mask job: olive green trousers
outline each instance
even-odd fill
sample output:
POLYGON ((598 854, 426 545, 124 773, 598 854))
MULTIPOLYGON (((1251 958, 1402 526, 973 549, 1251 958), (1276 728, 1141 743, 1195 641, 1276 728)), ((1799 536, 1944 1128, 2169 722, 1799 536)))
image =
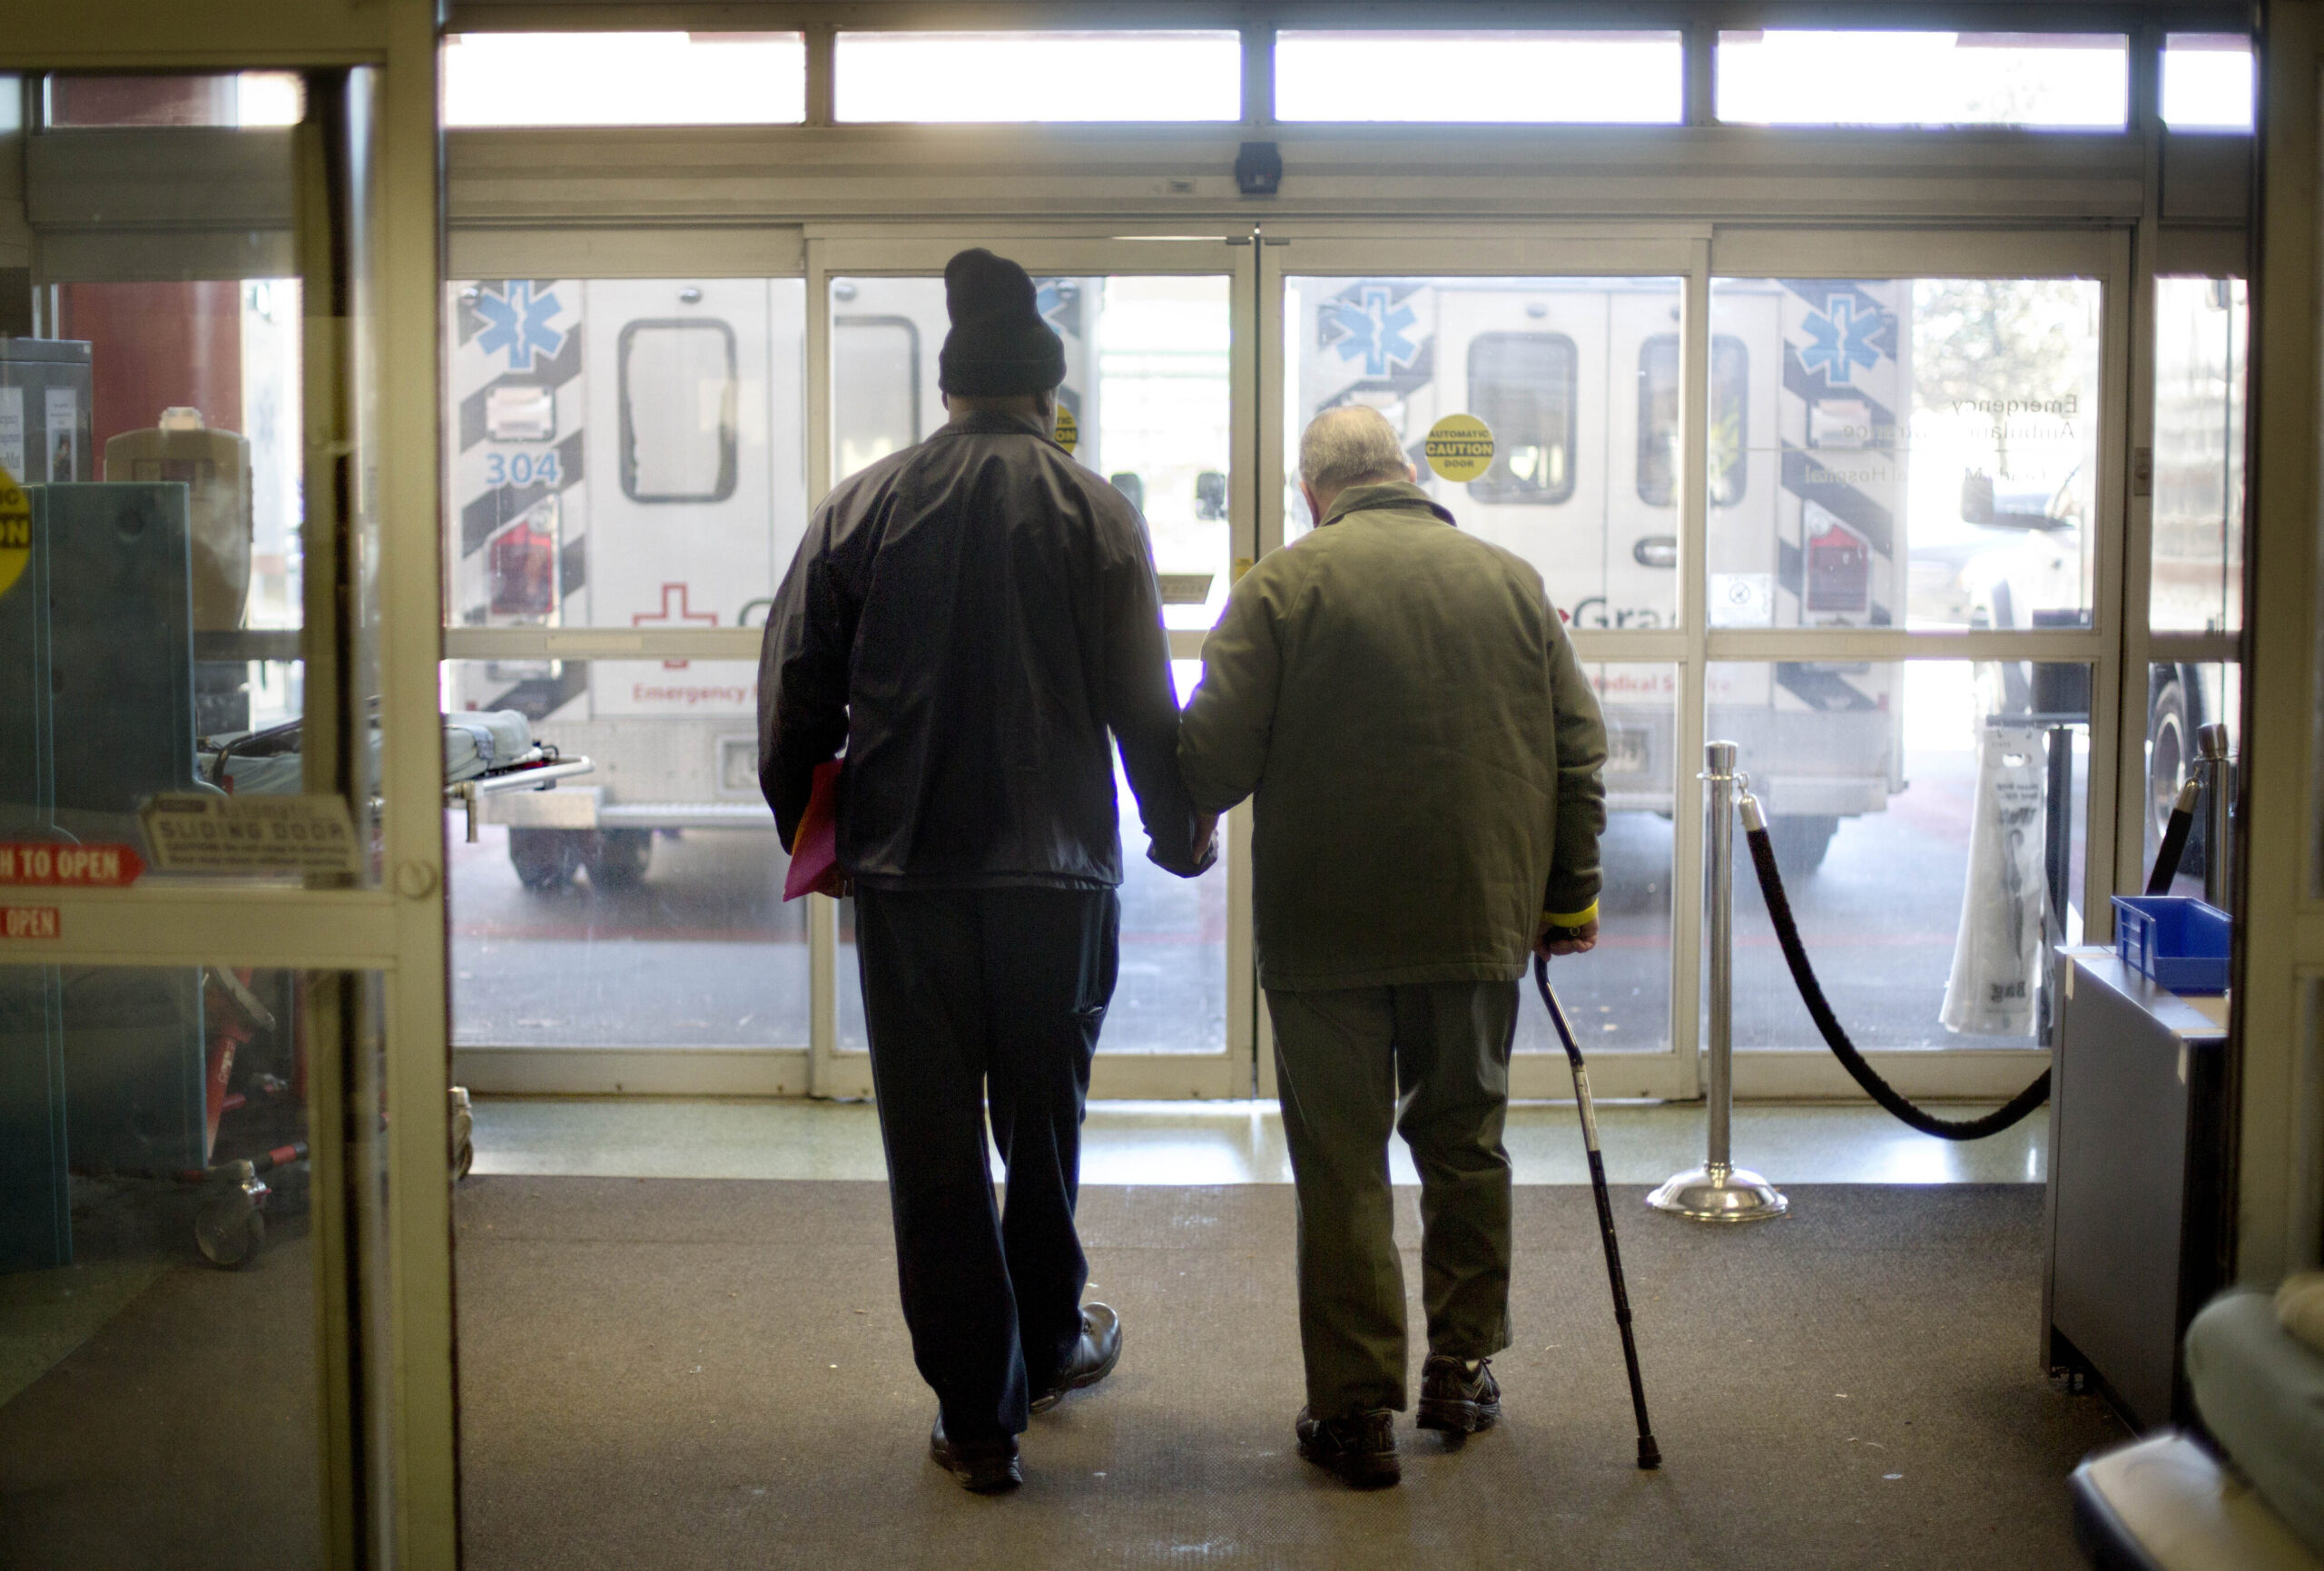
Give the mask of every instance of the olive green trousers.
POLYGON ((1403 1278, 1394 1238, 1387 1144, 1393 1131, 1406 1139, 1422 1182, 1422 1273, 1429 1351, 1471 1360, 1487 1357, 1510 1344, 1508 1304, 1512 1248, 1512 1174, 1503 1138, 1518 986, 1505 982, 1410 985, 1312 991, 1268 990, 1278 1088, 1297 1196, 1300 1321, 1309 1411, 1323 1419, 1407 1406, 1408 1355, 1403 1278))

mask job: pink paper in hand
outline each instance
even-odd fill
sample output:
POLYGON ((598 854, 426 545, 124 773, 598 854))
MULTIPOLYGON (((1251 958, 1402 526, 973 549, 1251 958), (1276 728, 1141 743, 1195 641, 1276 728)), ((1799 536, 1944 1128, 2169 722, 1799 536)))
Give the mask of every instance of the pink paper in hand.
POLYGON ((809 893, 820 893, 837 898, 844 893, 845 877, 836 859, 836 811, 842 761, 834 760, 815 766, 810 800, 796 831, 783 896, 786 902, 809 893))

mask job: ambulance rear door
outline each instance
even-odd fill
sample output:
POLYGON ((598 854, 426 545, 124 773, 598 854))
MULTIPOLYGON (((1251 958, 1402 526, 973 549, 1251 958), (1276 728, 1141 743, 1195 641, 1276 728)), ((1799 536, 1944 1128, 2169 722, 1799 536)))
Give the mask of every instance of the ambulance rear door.
MULTIPOLYGON (((589 421, 599 436, 593 453, 607 472, 596 477, 586 541, 588 620, 594 627, 656 630, 737 625, 745 603, 771 593, 799 538, 803 486, 795 435, 784 443, 780 484, 775 471, 771 355, 786 366, 783 431, 796 433, 800 346, 788 327, 783 346, 773 345, 768 280, 593 280, 588 286, 589 421)), ((684 661, 597 661, 591 669, 592 713, 597 719, 637 717, 741 720, 755 716, 752 678, 745 669, 684 661)))
POLYGON ((1521 555, 1542 572, 1551 599, 1579 626, 1615 626, 1607 458, 1623 416, 1597 393, 1608 384, 1609 300, 1600 287, 1577 288, 1557 280, 1481 280, 1474 282, 1442 280, 1423 294, 1433 298, 1433 380, 1410 399, 1405 437, 1423 485, 1472 534, 1521 555), (1492 430, 1496 452, 1484 475, 1465 484, 1445 481, 1429 471, 1423 444, 1433 421, 1454 411, 1474 415, 1492 430))

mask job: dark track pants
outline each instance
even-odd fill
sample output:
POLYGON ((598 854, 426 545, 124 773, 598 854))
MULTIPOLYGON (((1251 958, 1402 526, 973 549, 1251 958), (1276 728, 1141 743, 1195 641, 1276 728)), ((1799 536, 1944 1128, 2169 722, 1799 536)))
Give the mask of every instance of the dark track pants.
POLYGON ((1423 1298, 1430 1351, 1473 1360, 1510 1345, 1508 1305, 1512 1249, 1512 1172, 1502 1142, 1518 992, 1515 983, 1452 983, 1268 993, 1282 1114, 1296 1192, 1300 1326, 1310 1410, 1323 1419, 1406 1406, 1407 1350, 1403 1279, 1393 1234, 1387 1142, 1394 1131, 1407 1140, 1421 1180, 1423 1298))
POLYGON ((1114 891, 1033 889, 905 891, 858 889, 857 941, 875 1087, 889 1173, 903 1309, 919 1370, 937 1393, 948 1436, 958 1440, 990 1439, 1024 1430, 1029 1396, 1052 1383, 1076 1345, 1088 1270, 1075 1227, 1079 1137, 1093 1052, 1117 977, 1119 906, 1114 891), (986 1146, 986 1114, 1007 1168, 1006 1209, 996 1210, 986 1146))

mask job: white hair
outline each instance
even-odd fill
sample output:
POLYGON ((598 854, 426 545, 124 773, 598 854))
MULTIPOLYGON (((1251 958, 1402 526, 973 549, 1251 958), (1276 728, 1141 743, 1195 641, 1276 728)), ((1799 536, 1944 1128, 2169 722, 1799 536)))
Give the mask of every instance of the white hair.
POLYGON ((1409 463, 1393 428, 1377 409, 1363 405, 1345 405, 1325 410, 1306 427, 1300 441, 1299 466, 1302 481, 1319 496, 1328 496, 1358 484, 1407 479, 1409 463))

